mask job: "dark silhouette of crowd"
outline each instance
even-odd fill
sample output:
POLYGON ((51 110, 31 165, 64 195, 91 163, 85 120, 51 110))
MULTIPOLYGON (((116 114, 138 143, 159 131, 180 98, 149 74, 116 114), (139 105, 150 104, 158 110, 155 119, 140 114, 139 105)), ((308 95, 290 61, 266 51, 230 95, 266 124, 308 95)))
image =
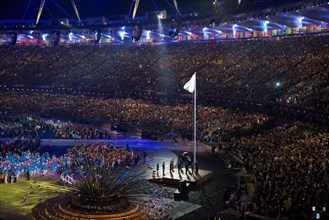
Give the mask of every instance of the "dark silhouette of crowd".
POLYGON ((250 204, 245 203, 244 207, 245 211, 275 218, 279 217, 289 219, 306 219, 313 214, 312 207, 317 207, 318 210, 328 206, 329 196, 329 172, 328 168, 329 162, 329 131, 327 127, 314 124, 297 122, 292 124, 266 131, 251 137, 246 137, 235 139, 227 150, 240 158, 245 164, 245 169, 256 177, 255 193, 250 204))

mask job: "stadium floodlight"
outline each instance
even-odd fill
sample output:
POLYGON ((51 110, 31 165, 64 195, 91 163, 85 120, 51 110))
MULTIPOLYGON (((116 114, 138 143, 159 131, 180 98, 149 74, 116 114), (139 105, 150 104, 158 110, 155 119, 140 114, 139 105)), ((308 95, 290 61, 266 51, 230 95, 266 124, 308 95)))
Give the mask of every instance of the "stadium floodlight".
POLYGON ((300 17, 299 19, 298 17, 298 24, 297 24, 299 28, 302 28, 303 27, 302 22, 303 24, 304 17, 300 17))
POLYGON ((265 28, 263 30, 266 34, 268 30, 268 26, 269 22, 267 19, 265 22, 264 20, 263 27, 265 28))
POLYGON ((73 37, 73 33, 71 31, 69 34, 69 40, 72 41, 73 37))
POLYGON ((50 35, 46 33, 47 34, 43 34, 42 37, 43 41, 46 41, 46 38, 50 35))
POLYGON ((233 37, 235 37, 236 33, 236 27, 239 25, 235 24, 232 26, 233 33, 233 37))
POLYGON ((111 39, 112 38, 111 35, 105 34, 101 34, 107 38, 111 39))
POLYGON ((149 30, 147 31, 146 32, 146 39, 149 40, 150 39, 150 35, 151 31, 149 30))
POLYGON ((125 35, 128 33, 124 31, 120 31, 118 32, 121 39, 122 40, 124 40, 125 36, 125 35))

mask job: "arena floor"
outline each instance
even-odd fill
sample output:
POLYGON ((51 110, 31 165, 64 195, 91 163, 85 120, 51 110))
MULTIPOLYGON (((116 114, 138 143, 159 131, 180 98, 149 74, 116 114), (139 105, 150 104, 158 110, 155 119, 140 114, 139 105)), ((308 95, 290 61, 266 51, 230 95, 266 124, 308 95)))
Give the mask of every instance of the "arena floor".
MULTIPOLYGON (((197 158, 201 169, 209 170, 214 172, 214 178, 206 183, 191 189, 188 201, 174 202, 176 208, 173 214, 175 219, 208 219, 215 215, 219 216, 224 209, 223 204, 223 194, 226 188, 230 187, 235 182, 234 171, 227 169, 225 163, 218 157, 212 156, 209 146, 198 144, 197 158)), ((58 177, 50 176, 45 177, 39 177, 35 180, 20 179, 17 183, 11 184, 0 184, 0 219, 29 219, 33 207, 44 200, 55 197, 68 190, 68 187, 58 185, 58 177)), ((161 164, 164 160, 168 169, 170 160, 174 160, 176 165, 178 155, 187 150, 192 157, 192 148, 193 144, 189 142, 176 142, 169 140, 161 141, 157 141, 140 138, 136 136, 122 136, 115 139, 108 140, 111 142, 115 140, 119 146, 125 146, 127 139, 132 151, 147 152, 146 162, 152 168, 146 173, 141 178, 149 178, 156 167, 157 161, 161 164)), ((74 144, 74 140, 67 140, 59 139, 51 140, 42 140, 42 145, 41 152, 48 151, 50 154, 61 155, 66 152, 67 148, 74 144)), ((84 142, 89 143, 89 140, 78 140, 78 145, 84 142)), ((105 140, 93 140, 94 143, 98 141, 101 146, 105 140)))
POLYGON ((42 177, 40 176, 27 181, 26 178, 20 178, 18 182, 11 184, 0 184, 0 218, 5 220, 6 219, 30 219, 29 215, 32 209, 39 203, 45 200, 59 195, 66 192, 69 188, 58 184, 59 181, 57 177, 49 176, 42 177))

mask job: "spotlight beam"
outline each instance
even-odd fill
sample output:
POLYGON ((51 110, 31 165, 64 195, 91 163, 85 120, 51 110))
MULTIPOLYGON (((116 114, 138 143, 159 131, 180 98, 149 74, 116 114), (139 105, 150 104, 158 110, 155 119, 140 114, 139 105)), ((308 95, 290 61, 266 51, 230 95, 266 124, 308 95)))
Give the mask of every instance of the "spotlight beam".
POLYGON ((45 2, 45 0, 41 0, 39 9, 36 21, 36 25, 38 25, 40 17, 42 13, 45 2))
POLYGON ((179 10, 177 0, 173 0, 173 2, 177 11, 177 12, 181 17, 181 14, 179 10))
POLYGON ((53 16, 47 4, 45 3, 46 8, 51 17, 52 19, 53 17, 53 16))
POLYGON ((75 0, 71 0, 71 3, 73 7, 77 17, 80 23, 82 24, 79 13, 78 9, 74 1, 75 0))
POLYGON ((29 2, 25 10, 23 15, 22 20, 24 20, 26 15, 31 3, 31 0, 29 0, 29 2))
POLYGON ((131 15, 132 10, 134 5, 134 0, 132 0, 130 8, 128 13, 128 17, 132 16, 131 15))
POLYGON ((176 11, 178 11, 176 12, 180 14, 176 7, 167 0, 164 0, 170 7, 176 11))
POLYGON ((135 7, 134 7, 132 19, 136 19, 135 18, 138 8, 140 0, 135 0, 135 7))
POLYGON ((73 20, 73 19, 60 5, 53 0, 50 1, 53 2, 55 6, 56 6, 67 16, 71 19, 73 20))
POLYGON ((153 3, 155 7, 156 11, 159 11, 159 9, 155 1, 156 0, 152 0, 153 3))
MULTIPOLYGON (((43 10, 46 0, 41 0, 39 9, 36 21, 36 25, 38 25, 39 21, 40 18, 43 11, 43 10)), ((74 0, 71 0, 71 3, 73 8, 80 23, 82 24, 80 17, 79 12, 74 0)), ((55 2, 55 0, 51 0, 55 6, 59 8, 63 13, 71 19, 73 19, 60 5, 55 2)), ((31 2, 31 0, 30 1, 27 7, 23 16, 23 20, 24 19, 31 2)), ((46 7, 51 17, 53 18, 53 17, 46 3, 46 7)))

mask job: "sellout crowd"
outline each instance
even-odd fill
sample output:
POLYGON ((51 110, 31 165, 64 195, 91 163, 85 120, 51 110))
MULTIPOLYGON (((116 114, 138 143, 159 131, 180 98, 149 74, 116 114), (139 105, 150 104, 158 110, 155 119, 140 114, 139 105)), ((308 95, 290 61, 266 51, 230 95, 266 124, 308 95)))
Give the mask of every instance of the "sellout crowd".
POLYGON ((197 72, 198 89, 199 95, 211 95, 224 97, 301 104, 323 109, 328 109, 328 89, 329 37, 327 33, 323 35, 296 37, 284 37, 261 40, 245 40, 210 42, 200 42, 156 45, 152 44, 132 45, 61 45, 56 47, 40 46, 18 46, 14 47, 0 46, 0 77, 3 79, 1 85, 24 85, 50 87, 65 87, 77 89, 85 88, 118 91, 142 91, 149 90, 165 92, 181 92, 184 84, 194 72, 197 72))
MULTIPOLYGON (((197 72, 197 82, 199 95, 226 97, 243 100, 261 100, 271 102, 291 103, 325 111, 329 110, 329 35, 323 35, 296 37, 283 37, 263 40, 204 42, 152 45, 100 45, 96 46, 62 45, 56 47, 38 46, 0 46, 0 76, 1 80, 0 103, 0 112, 9 115, 31 114, 46 118, 52 117, 69 118, 73 121, 108 122, 112 124, 127 122, 139 128, 147 127, 156 130, 179 133, 183 138, 192 139, 193 123, 193 106, 189 104, 161 104, 142 100, 128 99, 111 99, 73 94, 28 92, 3 90, 5 85, 19 85, 50 89, 57 87, 80 89, 122 91, 152 91, 164 93, 170 92, 180 93, 193 72, 197 72)), ((238 199, 235 206, 244 211, 269 217, 292 219, 308 219, 312 214, 311 206, 322 207, 328 206, 329 196, 329 132, 327 127, 317 124, 302 122, 294 122, 287 125, 260 132, 255 132, 253 136, 233 138, 226 151, 237 156, 243 163, 246 171, 255 176, 255 192, 251 202, 242 204, 238 199)), ((70 165, 73 156, 82 152, 97 156, 108 149, 115 165, 125 158, 138 157, 107 143, 102 146, 92 145, 75 148, 61 157, 38 153, 40 133, 49 132, 56 137, 65 138, 109 138, 109 133, 91 126, 53 120, 44 121, 40 118, 28 121, 0 119, 0 138, 8 138, 1 141, 0 182, 14 182, 23 176, 29 177, 56 171, 57 167, 70 165)), ((198 140, 207 140, 220 141, 222 133, 228 133, 268 120, 269 116, 258 113, 244 113, 217 107, 198 105, 198 140)))

